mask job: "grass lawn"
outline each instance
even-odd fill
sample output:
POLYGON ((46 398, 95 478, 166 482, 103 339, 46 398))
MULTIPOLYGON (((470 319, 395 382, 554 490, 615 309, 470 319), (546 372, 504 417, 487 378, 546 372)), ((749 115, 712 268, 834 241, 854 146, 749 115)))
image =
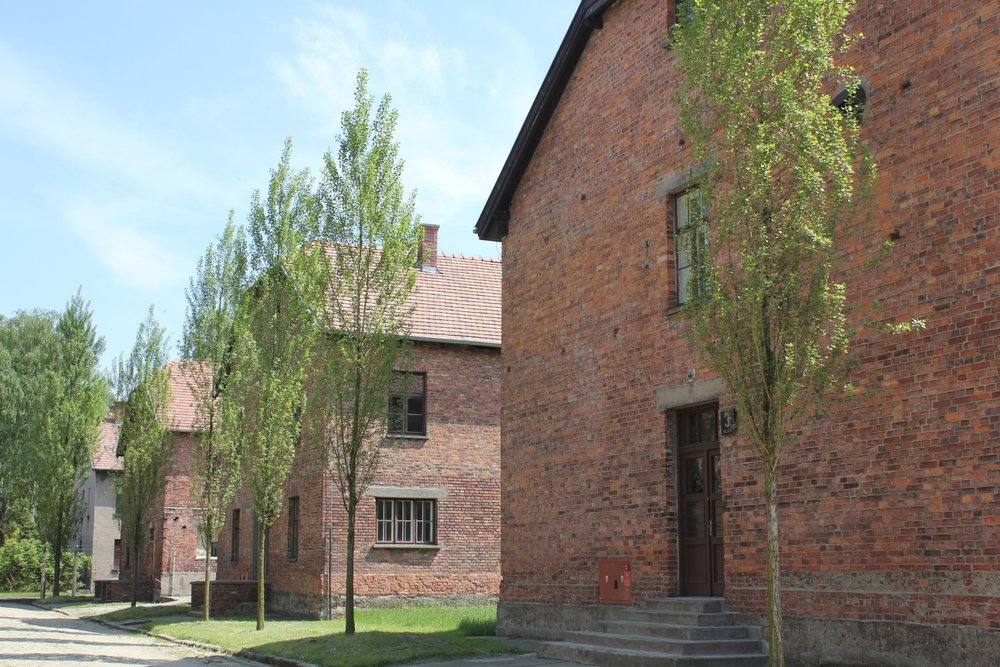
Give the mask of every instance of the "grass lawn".
POLYGON ((21 599, 31 598, 36 599, 39 597, 40 592, 36 590, 34 591, 4 591, 0 592, 0 600, 21 599))
POLYGON ((173 637, 216 645, 233 652, 248 649, 260 653, 296 659, 316 664, 343 667, 379 666, 411 661, 477 655, 519 653, 520 649, 478 635, 495 633, 496 606, 489 605, 470 607, 416 607, 357 610, 356 618, 357 634, 345 637, 343 619, 329 621, 267 620, 264 631, 256 632, 254 619, 228 618, 209 621, 188 621, 152 620, 144 628, 173 637))

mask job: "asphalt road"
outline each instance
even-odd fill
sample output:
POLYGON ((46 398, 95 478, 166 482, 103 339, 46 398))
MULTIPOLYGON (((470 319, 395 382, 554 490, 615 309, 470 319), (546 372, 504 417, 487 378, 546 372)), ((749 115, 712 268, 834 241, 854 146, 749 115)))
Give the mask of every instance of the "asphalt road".
POLYGON ((28 605, 12 603, 0 603, 0 667, 15 666, 19 667, 64 665, 104 667, 111 666, 201 667, 207 665, 226 667, 248 664, 224 657, 210 655, 204 652, 159 641, 144 635, 128 633, 28 605))

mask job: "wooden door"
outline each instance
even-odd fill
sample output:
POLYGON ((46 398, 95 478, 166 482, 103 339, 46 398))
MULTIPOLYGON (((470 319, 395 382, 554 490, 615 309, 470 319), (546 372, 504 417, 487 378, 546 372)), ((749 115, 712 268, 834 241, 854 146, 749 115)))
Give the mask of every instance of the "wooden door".
POLYGON ((721 596, 724 592, 724 551, 722 487, 720 451, 718 436, 718 404, 714 404, 677 413, 679 484, 679 520, 681 552, 681 594, 688 596, 721 596))

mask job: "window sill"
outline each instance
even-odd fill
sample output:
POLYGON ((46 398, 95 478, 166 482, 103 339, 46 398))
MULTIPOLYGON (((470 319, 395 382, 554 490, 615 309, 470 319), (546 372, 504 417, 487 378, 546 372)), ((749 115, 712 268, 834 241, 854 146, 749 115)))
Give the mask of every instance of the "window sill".
POLYGON ((371 548, 376 549, 403 550, 439 550, 442 546, 439 544, 406 544, 384 543, 374 543, 371 548))
POLYGON ((386 435, 386 439, 418 440, 429 440, 429 435, 407 434, 401 434, 389 433, 386 435))
MULTIPOLYGON (((205 560, 205 556, 196 556, 195 559, 197 561, 201 561, 205 560)), ((210 558, 212 562, 216 562, 218 561, 218 557, 214 556, 210 558)))

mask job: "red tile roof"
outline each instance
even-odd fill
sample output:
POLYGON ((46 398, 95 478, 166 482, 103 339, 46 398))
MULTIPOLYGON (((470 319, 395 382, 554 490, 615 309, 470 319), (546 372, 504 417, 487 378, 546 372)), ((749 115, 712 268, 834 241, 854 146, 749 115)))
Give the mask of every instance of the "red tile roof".
POLYGON ((501 345, 501 283, 502 263, 497 260, 442 254, 437 254, 437 272, 419 271, 415 287, 410 299, 414 306, 411 333, 413 339, 496 346, 501 345))
POLYGON ((171 395, 168 411, 168 428, 173 431, 188 432, 200 430, 198 426, 198 407, 201 399, 196 394, 195 390, 199 387, 206 387, 211 380, 211 364, 207 362, 187 361, 174 361, 167 365, 171 395))
MULTIPOLYGON (((409 300, 413 307, 410 338, 417 340, 499 347, 501 343, 501 288, 502 262, 497 260, 436 253, 436 268, 415 269, 416 281, 409 300)), ((332 258, 337 251, 329 244, 325 250, 332 258)))
POLYGON ((123 458, 115 456, 119 437, 120 425, 111 421, 104 421, 99 426, 99 439, 97 449, 92 455, 92 469, 103 471, 119 471, 123 469, 123 458))

